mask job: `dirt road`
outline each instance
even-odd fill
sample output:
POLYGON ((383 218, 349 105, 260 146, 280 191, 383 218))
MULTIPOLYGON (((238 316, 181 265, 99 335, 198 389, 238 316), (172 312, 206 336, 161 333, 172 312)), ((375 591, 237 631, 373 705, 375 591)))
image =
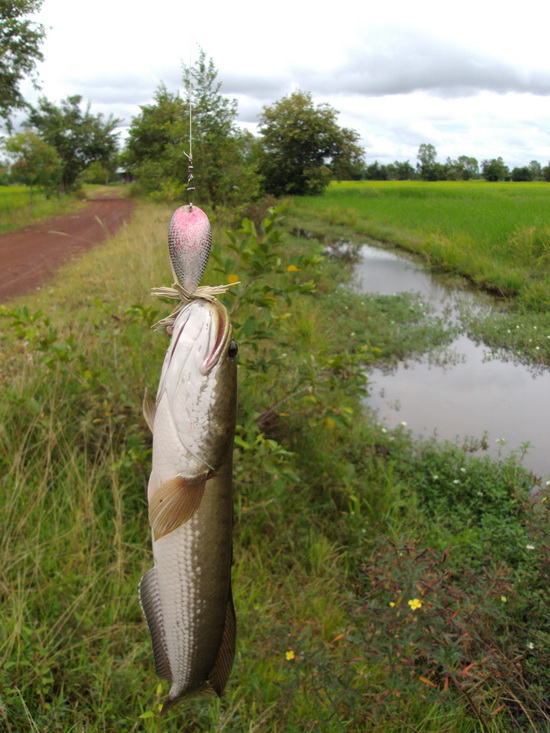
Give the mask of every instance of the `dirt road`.
POLYGON ((114 234, 131 215, 134 203, 127 199, 112 197, 102 197, 89 202, 86 206, 76 213, 50 219, 13 232, 0 235, 0 303, 4 303, 11 298, 33 291, 50 277, 60 265, 98 244, 114 234))

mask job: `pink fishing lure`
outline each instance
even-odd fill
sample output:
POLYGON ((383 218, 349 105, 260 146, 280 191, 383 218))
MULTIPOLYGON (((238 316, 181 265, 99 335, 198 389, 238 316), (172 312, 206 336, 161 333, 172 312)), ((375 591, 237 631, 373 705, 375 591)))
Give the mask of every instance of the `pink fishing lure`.
POLYGON ((169 249, 174 276, 179 282, 190 294, 194 293, 199 284, 207 264, 211 247, 212 239, 211 227, 207 216, 200 208, 194 205, 186 205, 178 208, 173 214, 169 228, 169 249))

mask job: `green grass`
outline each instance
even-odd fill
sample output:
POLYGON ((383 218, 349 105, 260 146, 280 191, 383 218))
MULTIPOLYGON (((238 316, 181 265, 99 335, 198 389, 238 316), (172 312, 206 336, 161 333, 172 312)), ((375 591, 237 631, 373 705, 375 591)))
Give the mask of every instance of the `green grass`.
POLYGON ((302 197, 295 199, 297 220, 306 228, 317 220, 323 222, 328 232, 334 234, 346 230, 396 244, 424 255, 434 268, 464 276, 480 287, 503 296, 515 298, 519 305, 530 310, 545 312, 550 306, 550 185, 543 183, 518 184, 514 183, 456 182, 427 183, 428 182, 380 182, 334 183, 322 197, 302 197))
POLYGON ((34 191, 31 204, 29 187, 20 185, 11 185, 9 186, 0 186, 0 233, 14 230, 33 223, 40 220, 72 212, 78 209, 82 204, 72 195, 54 196, 49 198, 39 192, 34 191))
POLYGON ((166 243, 170 208, 139 206, 131 224, 115 238, 70 265, 39 295, 3 308, 0 409, 0 725, 9 733, 25 730, 100 731, 375 731, 397 733, 405 730, 465 733, 547 729, 550 714, 542 693, 547 681, 548 625, 544 590, 548 572, 548 500, 533 508, 527 498, 532 479, 513 458, 500 462, 470 457, 454 446, 415 442, 403 428, 388 432, 363 414, 360 403, 366 367, 378 359, 392 360, 444 342, 449 337, 440 321, 425 318, 414 297, 357 297, 339 286, 350 274, 342 264, 323 257, 318 243, 268 235, 269 247, 249 228, 231 242, 216 229, 214 254, 203 282, 214 285, 237 273, 244 285, 227 299, 239 343, 239 409, 235 455, 234 593, 238 620, 238 656, 223 700, 190 700, 161 720, 157 711, 167 686, 154 677, 150 642, 137 599, 137 580, 152 565, 145 490, 151 459, 151 440, 140 411, 144 387, 154 392, 168 341, 149 327, 171 307, 148 296, 151 286, 171 283, 166 243), (408 600, 422 601, 414 613, 408 600), (360 326, 369 320, 369 339, 360 326))

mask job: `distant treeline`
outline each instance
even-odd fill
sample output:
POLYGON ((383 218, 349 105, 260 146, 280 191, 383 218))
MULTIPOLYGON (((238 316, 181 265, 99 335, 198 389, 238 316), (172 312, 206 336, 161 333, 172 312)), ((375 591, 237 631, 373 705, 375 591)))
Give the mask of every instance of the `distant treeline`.
POLYGON ((550 163, 543 167, 540 162, 533 160, 528 165, 511 169, 506 165, 501 157, 481 161, 481 166, 476 158, 463 155, 454 160, 448 157, 445 163, 438 162, 436 148, 430 144, 423 144, 419 146, 416 166, 412 165, 408 160, 404 162, 396 161, 388 165, 381 164, 377 161, 371 164, 361 163, 353 170, 354 180, 423 180, 427 181, 458 180, 468 180, 483 179, 490 182, 501 181, 527 182, 532 181, 550 181, 550 163))

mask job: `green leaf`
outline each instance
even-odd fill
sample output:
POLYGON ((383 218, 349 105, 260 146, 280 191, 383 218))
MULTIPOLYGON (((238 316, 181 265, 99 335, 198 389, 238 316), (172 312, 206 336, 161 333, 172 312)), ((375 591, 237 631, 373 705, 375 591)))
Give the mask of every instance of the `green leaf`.
POLYGON ((138 716, 141 719, 148 719, 153 718, 155 717, 155 713, 152 711, 146 711, 146 712, 138 716))

